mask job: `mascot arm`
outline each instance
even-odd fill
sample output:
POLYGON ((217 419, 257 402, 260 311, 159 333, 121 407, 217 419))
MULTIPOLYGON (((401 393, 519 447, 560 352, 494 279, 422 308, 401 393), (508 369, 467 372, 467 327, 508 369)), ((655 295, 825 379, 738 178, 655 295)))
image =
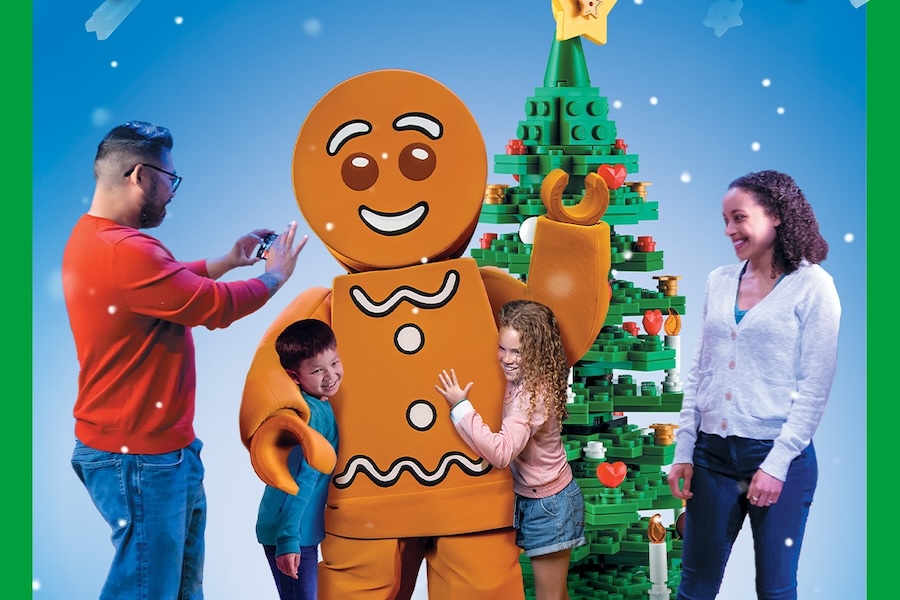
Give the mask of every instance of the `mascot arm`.
POLYGON ((541 190, 542 199, 547 209, 547 215, 538 218, 528 276, 526 298, 544 304, 553 310, 558 320, 568 361, 573 366, 592 346, 606 318, 610 300, 609 274, 610 266, 610 229, 608 224, 600 220, 609 205, 609 190, 604 180, 594 173, 585 176, 585 195, 577 205, 569 207, 563 206, 561 196, 568 182, 568 175, 560 169, 554 169, 544 179, 541 190))
POLYGON ((490 302, 492 314, 496 322, 501 306, 510 301, 524 299, 526 295, 526 286, 524 282, 510 275, 505 271, 497 267, 487 266, 479 269, 482 280, 490 302))
POLYGON ((258 347, 245 381, 240 412, 240 430, 243 443, 249 448, 252 467, 264 483, 295 495, 299 489, 288 467, 288 455, 295 446, 301 446, 306 460, 314 469, 329 474, 335 466, 336 456, 333 448, 323 436, 308 426, 310 410, 298 387, 285 372, 275 350, 275 340, 288 325, 300 319, 316 318, 330 324, 331 291, 325 288, 313 288, 302 293, 285 308, 268 329, 258 347))

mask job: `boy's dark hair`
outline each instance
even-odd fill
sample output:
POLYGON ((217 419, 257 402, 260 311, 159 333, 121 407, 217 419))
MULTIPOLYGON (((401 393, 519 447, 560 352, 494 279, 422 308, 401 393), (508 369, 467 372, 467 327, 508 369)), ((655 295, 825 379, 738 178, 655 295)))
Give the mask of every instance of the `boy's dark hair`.
POLYGON ((313 357, 329 349, 336 347, 336 338, 333 331, 329 325, 317 319, 305 319, 294 322, 283 330, 276 339, 275 348, 283 368, 288 369, 296 369, 302 361, 313 357))

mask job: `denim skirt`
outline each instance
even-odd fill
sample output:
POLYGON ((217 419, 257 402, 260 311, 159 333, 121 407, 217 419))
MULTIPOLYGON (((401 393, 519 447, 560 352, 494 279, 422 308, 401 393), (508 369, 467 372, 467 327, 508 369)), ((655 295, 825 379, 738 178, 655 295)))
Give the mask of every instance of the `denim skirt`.
POLYGON ((539 556, 577 547, 585 544, 585 515, 584 500, 578 485, 574 478, 564 489, 553 495, 543 498, 530 498, 517 495, 515 501, 514 526, 516 530, 516 543, 530 557, 539 556))

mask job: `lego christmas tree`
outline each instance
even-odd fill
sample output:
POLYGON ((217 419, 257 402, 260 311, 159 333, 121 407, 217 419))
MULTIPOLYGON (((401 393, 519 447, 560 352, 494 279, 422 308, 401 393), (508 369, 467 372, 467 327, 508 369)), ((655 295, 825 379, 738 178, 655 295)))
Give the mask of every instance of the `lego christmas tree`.
MULTIPOLYGON (((608 100, 591 83, 579 34, 564 40, 558 34, 553 39, 544 81, 525 102, 525 115, 504 153, 494 157, 494 173, 511 175, 517 184, 488 184, 480 219, 484 223, 519 225, 517 233, 486 233, 471 254, 481 266, 498 266, 526 280, 530 255, 531 220, 547 212, 541 199, 541 185, 554 168, 569 174, 562 195, 564 205, 576 206, 585 193, 585 178, 594 172, 603 179, 609 192, 609 205, 602 219, 611 226, 612 269, 608 277, 612 296, 606 321, 594 345, 573 368, 568 418, 563 425, 563 438, 571 466, 585 498, 587 545, 573 549, 569 573, 569 593, 572 598, 619 600, 668 597, 666 586, 674 591, 680 575, 680 544, 674 522, 681 513, 682 502, 671 495, 663 468, 674 460, 674 424, 657 422, 645 429, 628 422, 628 413, 671 413, 674 421, 682 402, 679 357, 680 316, 685 313, 685 298, 677 293, 678 275, 655 275, 656 289, 644 289, 625 278, 622 273, 649 273, 663 270, 663 252, 650 237, 619 233, 615 229, 658 219, 658 203, 647 199, 648 182, 627 180, 638 170, 638 155, 630 152, 609 114, 608 100), (656 565, 652 582, 649 531, 652 513, 669 511, 671 525, 655 538, 666 550, 665 566, 656 565)), ((527 597, 534 597, 529 560, 521 557, 527 597)))

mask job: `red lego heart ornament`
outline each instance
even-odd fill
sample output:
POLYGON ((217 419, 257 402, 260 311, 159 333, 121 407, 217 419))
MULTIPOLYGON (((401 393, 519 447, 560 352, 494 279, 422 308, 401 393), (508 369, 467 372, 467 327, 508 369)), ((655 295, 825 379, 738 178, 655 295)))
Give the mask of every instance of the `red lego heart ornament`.
POLYGON ((597 172, 606 183, 610 190, 618 189, 625 181, 627 174, 626 167, 621 164, 609 165, 611 164, 603 164, 598 167, 597 172))
POLYGON ((658 309, 654 309, 645 311, 642 322, 644 328, 647 334, 656 336, 658 334, 662 326, 663 320, 661 311, 658 309))
POLYGON ((598 465, 596 473, 599 480, 603 485, 609 488, 615 488, 619 486, 625 478, 627 473, 627 465, 623 462, 619 461, 614 463, 605 462, 598 465))

